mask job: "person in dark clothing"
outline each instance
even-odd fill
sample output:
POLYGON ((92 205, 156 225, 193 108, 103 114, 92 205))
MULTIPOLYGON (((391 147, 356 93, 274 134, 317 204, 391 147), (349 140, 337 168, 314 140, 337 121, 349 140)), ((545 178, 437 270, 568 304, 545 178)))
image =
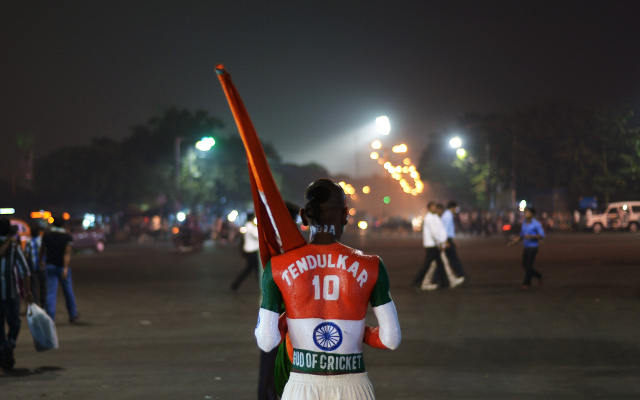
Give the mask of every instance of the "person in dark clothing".
POLYGON ((28 265, 20 246, 13 235, 11 224, 7 218, 1 218, 0 223, 0 367, 5 371, 11 370, 16 362, 13 355, 21 325, 20 312, 20 296, 18 284, 18 276, 22 279, 25 287, 24 298, 27 303, 33 302, 30 287, 30 277, 28 265), (8 327, 8 332, 5 332, 5 322, 8 327))
POLYGON ((40 253, 40 266, 46 271, 47 289, 46 307, 45 310, 50 317, 55 320, 58 283, 62 286, 68 312, 70 323, 76 323, 79 317, 75 297, 72 286, 72 276, 69 264, 70 264, 73 241, 73 237, 64 229, 64 219, 61 217, 56 217, 50 230, 43 235, 40 253))
POLYGON ((25 254, 31 275, 31 291, 34 298, 34 302, 42 308, 46 308, 46 273, 44 269, 40 268, 39 256, 42 242, 41 229, 40 225, 33 225, 31 228, 31 239, 26 243, 25 254))

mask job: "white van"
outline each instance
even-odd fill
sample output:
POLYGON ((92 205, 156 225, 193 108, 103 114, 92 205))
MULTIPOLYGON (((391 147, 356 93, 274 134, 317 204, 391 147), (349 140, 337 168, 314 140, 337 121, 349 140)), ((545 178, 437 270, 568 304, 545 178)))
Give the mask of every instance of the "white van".
POLYGON ((599 233, 603 230, 614 230, 618 231, 627 230, 633 233, 637 233, 640 229, 640 201, 628 201, 624 202, 609 203, 604 213, 600 214, 594 214, 587 218, 586 223, 586 228, 591 230, 595 233, 599 233))

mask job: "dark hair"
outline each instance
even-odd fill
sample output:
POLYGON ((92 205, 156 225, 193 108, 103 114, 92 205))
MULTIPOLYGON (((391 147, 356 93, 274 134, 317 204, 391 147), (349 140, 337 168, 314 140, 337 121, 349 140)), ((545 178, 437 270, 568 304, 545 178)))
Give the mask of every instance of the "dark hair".
POLYGON ((436 202, 434 201, 429 201, 427 205, 427 208, 429 208, 433 205, 436 205, 436 202))
POLYGON ((0 235, 7 236, 5 235, 10 235, 12 227, 9 219, 5 218, 1 218, 0 221, 0 235))
POLYGON ((39 235, 42 230, 42 229, 39 224, 32 224, 30 227, 31 232, 31 236, 34 237, 39 236, 39 235))
POLYGON ((458 205, 456 201, 452 200, 448 203, 447 208, 447 209, 452 208, 457 208, 458 205))
POLYGON ((307 200, 304 209, 305 216, 308 218, 321 223, 323 218, 321 204, 326 203, 330 199, 332 192, 340 193, 341 195, 342 202, 346 204, 346 197, 342 188, 332 180, 323 178, 315 181, 305 190, 305 200, 307 200))
POLYGON ((529 210, 533 215, 536 215, 536 211, 535 208, 530 206, 531 207, 526 207, 525 210, 529 210))
POLYGON ((65 226, 65 221, 63 217, 62 216, 58 216, 56 217, 55 217, 53 222, 52 225, 56 227, 60 227, 61 228, 65 226))
POLYGON ((291 217, 294 221, 297 220, 298 216, 298 212, 300 208, 299 206, 291 202, 287 201, 285 201, 285 205, 291 217))
POLYGON ((251 211, 247 211, 246 216, 247 222, 252 221, 255 217, 256 216, 255 212, 251 211))

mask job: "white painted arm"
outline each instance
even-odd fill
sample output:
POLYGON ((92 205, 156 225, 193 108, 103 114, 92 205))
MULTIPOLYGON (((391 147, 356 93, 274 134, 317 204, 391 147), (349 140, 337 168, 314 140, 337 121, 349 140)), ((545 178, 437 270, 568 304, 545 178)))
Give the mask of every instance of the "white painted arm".
POLYGON ((279 314, 275 312, 261 308, 259 309, 258 323, 255 330, 255 334, 258 346, 264 351, 267 352, 276 347, 281 342, 281 336, 278 328, 279 314))
POLYGON ((373 308, 374 313, 378 321, 379 329, 379 338, 383 345, 389 349, 393 350, 397 348, 401 341, 401 332, 397 313, 394 302, 390 302, 373 308))

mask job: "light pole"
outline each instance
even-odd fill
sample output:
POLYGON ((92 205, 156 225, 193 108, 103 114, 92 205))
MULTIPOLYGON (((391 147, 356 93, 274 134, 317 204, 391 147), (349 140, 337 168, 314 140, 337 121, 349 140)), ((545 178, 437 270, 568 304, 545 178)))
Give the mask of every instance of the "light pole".
POLYGON ((175 138, 175 147, 174 145, 175 153, 175 190, 176 192, 175 205, 176 213, 180 209, 181 203, 181 184, 180 180, 181 168, 181 156, 180 145, 184 138, 179 136, 175 138))
MULTIPOLYGON (((375 121, 378 132, 384 136, 388 136, 391 130, 390 122, 388 116, 378 116, 375 121)), ((386 152, 382 146, 381 142, 377 140, 374 142, 376 145, 371 144, 374 149, 377 147, 382 151, 383 158, 385 158, 384 152, 386 152)), ((387 182, 385 186, 387 186, 385 192, 390 193, 391 183, 389 179, 385 181, 387 182)), ((383 200, 385 204, 389 204, 390 200, 389 196, 385 196, 383 200)), ((386 217, 387 215, 387 207, 383 207, 383 216, 386 217)))

